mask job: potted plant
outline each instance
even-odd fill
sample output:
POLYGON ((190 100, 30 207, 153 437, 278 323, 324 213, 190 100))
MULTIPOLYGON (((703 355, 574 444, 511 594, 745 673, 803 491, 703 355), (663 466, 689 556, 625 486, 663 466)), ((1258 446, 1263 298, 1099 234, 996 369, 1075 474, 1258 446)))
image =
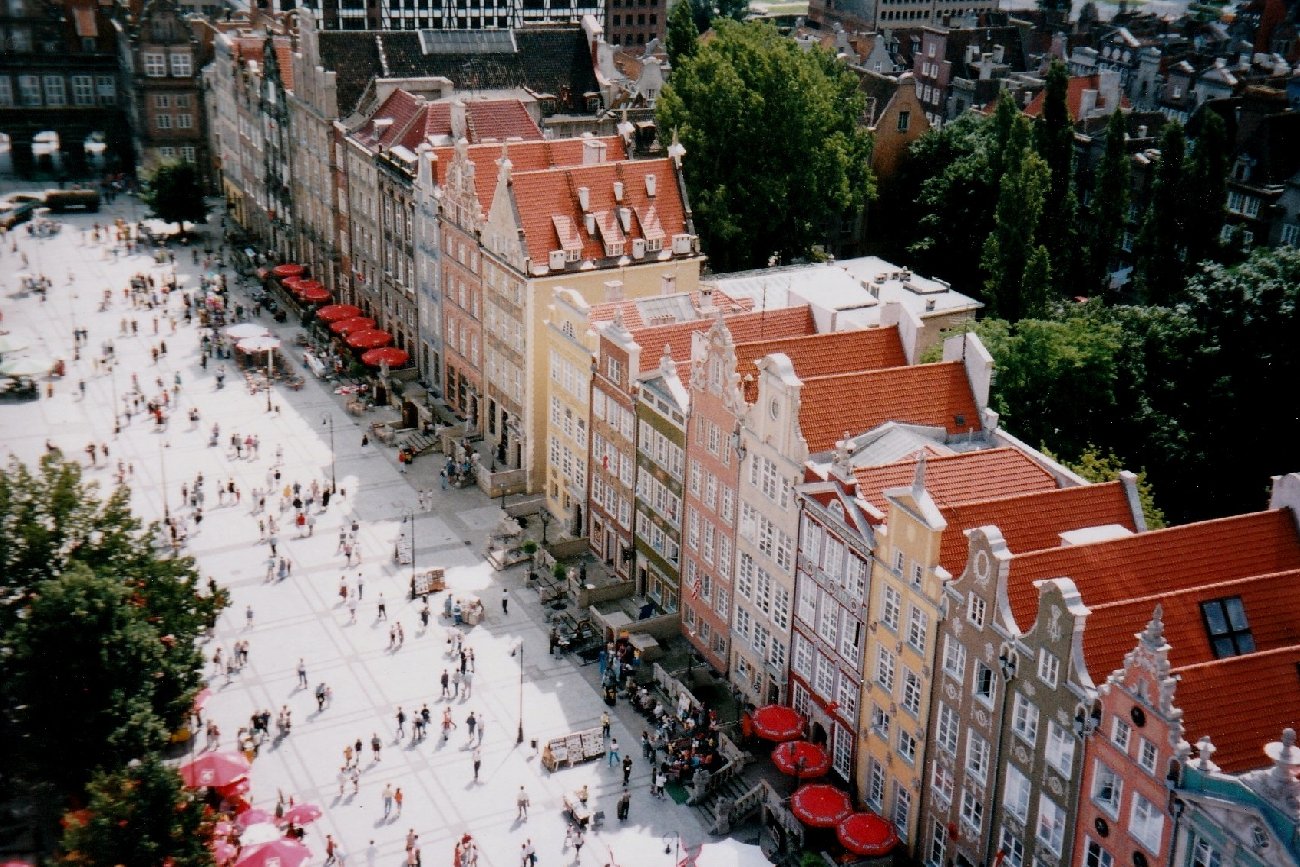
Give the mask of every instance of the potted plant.
POLYGON ((522 549, 524 553, 530 556, 535 554, 538 548, 538 544, 534 540, 530 539, 523 542, 522 549))

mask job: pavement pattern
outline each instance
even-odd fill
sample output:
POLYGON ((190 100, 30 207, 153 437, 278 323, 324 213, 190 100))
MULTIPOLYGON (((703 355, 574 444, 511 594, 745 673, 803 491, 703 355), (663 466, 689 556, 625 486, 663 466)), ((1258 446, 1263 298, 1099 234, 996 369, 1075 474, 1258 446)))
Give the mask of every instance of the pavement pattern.
MULTIPOLYGON (((0 330, 19 329, 36 338, 29 352, 67 360, 68 369, 36 402, 0 404, 0 453, 34 463, 51 440, 108 491, 119 460, 129 464, 133 509, 147 522, 165 511, 192 516, 179 490, 202 472, 207 496, 200 528, 191 524, 187 552, 233 596, 203 654, 247 639, 250 663, 233 679, 206 669, 212 693, 203 715, 220 725, 222 750, 233 749, 236 732, 258 708, 277 714, 283 705, 292 710, 292 734, 264 744, 251 772, 253 805, 271 811, 279 793, 322 807, 325 816, 307 828, 314 864, 324 863, 326 833, 339 843, 347 864, 406 865, 405 839, 413 829, 425 864, 450 863, 455 841, 468 832, 476 838, 483 867, 519 865, 524 841, 532 839, 541 863, 576 863, 561 800, 564 792, 589 785, 594 809, 605 811, 605 825, 589 835, 580 857, 583 864, 670 865, 666 844, 694 847, 707 837, 697 811, 648 795, 650 768, 637 746, 643 721, 622 702, 614 713, 613 735, 634 758, 630 819, 615 819, 622 774, 602 760, 550 774, 529 744, 597 725, 605 707, 596 690, 596 668, 548 654, 547 627, 535 593, 525 587, 522 567, 495 573, 483 557, 487 534, 501 519, 500 507, 477 490, 438 490, 438 455, 419 458, 407 474, 399 474, 393 447, 362 443, 363 424, 343 411, 344 399, 296 363, 307 379, 301 392, 276 387, 268 413, 265 393, 250 394, 228 360, 225 389, 215 388, 216 362, 200 368, 199 326, 183 324, 179 297, 164 310, 134 309, 121 293, 133 274, 178 275, 182 290, 196 291, 200 270, 187 247, 173 246, 175 264, 160 264, 145 253, 117 255, 89 238, 92 224, 141 216, 141 204, 124 196, 97 214, 62 215, 63 231, 51 238, 31 238, 22 227, 8 235, 0 253, 0 330), (472 697, 440 702, 439 675, 452 667, 440 593, 429 600, 434 615, 427 629, 420 627, 419 603, 406 600, 411 568, 392 563, 393 547, 414 513, 417 567, 444 567, 451 589, 481 595, 487 615, 482 625, 461 630, 476 662, 472 697), (300 538, 273 495, 267 509, 281 520, 278 551, 293 564, 287 580, 267 582, 269 546, 259 542, 250 493, 264 487, 279 449, 283 482, 328 483, 333 465, 340 493, 317 518, 313 536, 300 538), (133 373, 148 396, 182 378, 166 430, 139 414, 115 436, 112 407, 129 391, 133 373), (423 743, 395 737, 398 706, 409 715, 428 702, 434 721, 423 743), (359 738, 364 742, 358 793, 338 794, 343 748, 359 738), (16 296, 24 254, 27 269, 53 279, 49 300, 16 296), (358 521, 362 563, 347 568, 337 550, 339 527, 358 521), (465 721, 471 710, 486 726, 479 779, 475 783, 465 721), (344 576, 354 585, 359 573, 365 582, 355 625, 337 591, 344 576), (259 456, 238 458, 228 444, 232 432, 260 439, 259 456), (404 791, 402 815, 383 816, 382 792, 389 784, 404 791), (242 492, 240 504, 217 505, 215 484, 233 479, 242 492), (118 364, 110 371, 93 364, 105 340, 113 341, 118 364), (90 468, 84 450, 88 442, 108 444, 109 458, 90 468), (319 711, 312 691, 323 681, 333 690, 332 703, 319 711), (515 801, 521 784, 531 800, 528 820, 517 819, 515 801), (407 640, 398 650, 389 648, 389 627, 402 622, 407 640), (444 743, 438 732, 444 706, 458 726, 444 743), (78 361, 73 360, 74 329, 89 332, 78 361), (418 490, 433 490, 431 510, 416 511, 418 490), (137 336, 120 336, 122 318, 138 320, 137 336), (373 733, 384 742, 380 761, 373 760, 369 745, 373 733), (376 619, 380 593, 386 599, 388 621, 376 619), (222 428, 218 447, 208 445, 213 422, 222 428), (162 340, 168 351, 154 364, 150 352, 162 340), (299 686, 298 658, 306 664, 308 687, 299 686), (515 744, 521 704, 525 743, 515 744), (111 307, 100 309, 104 289, 114 292, 111 307), (508 615, 501 612, 502 589, 510 600, 508 615), (187 419, 192 406, 200 411, 197 426, 187 419)), ((258 320, 283 339, 289 354, 298 326, 258 320)), ((215 214, 201 231, 220 236, 215 214)))

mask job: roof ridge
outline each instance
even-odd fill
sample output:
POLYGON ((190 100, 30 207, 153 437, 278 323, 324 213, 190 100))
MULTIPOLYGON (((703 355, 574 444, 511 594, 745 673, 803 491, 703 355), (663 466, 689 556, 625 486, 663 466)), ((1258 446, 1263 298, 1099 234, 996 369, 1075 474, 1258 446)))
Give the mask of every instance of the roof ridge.
POLYGON ((916 372, 943 369, 949 369, 964 364, 959 360, 953 360, 911 365, 905 365, 862 371, 828 374, 807 377, 804 381, 805 385, 816 382, 821 382, 827 380, 857 376, 881 375, 904 371, 916 372))
POLYGON ((1179 666, 1171 666, 1170 674, 1184 674, 1236 661, 1253 661, 1286 654, 1300 652, 1300 642, 1260 651, 1255 651, 1179 666))
MULTIPOLYGON (((1093 546, 1123 544, 1138 544, 1133 540, 1141 540, 1141 544, 1158 544, 1159 540, 1173 536, 1202 532, 1212 527, 1238 522, 1261 520, 1267 517, 1273 517, 1284 510, 1283 508, 1261 510, 1156 529, 1133 535, 1081 543, 1070 547, 1076 550, 1093 546)), ((1016 556, 1021 558, 1064 550, 1058 547, 1024 552, 1016 556)), ((1300 536, 1300 530, 1296 530, 1297 535, 1300 536)))
POLYGON ((1254 574, 1237 578, 1185 586, 1155 594, 1150 594, 1119 599, 1088 606, 1091 611, 1097 612, 1145 602, 1162 600, 1191 593, 1202 592, 1216 588, 1228 588, 1289 575, 1300 575, 1300 567, 1293 569, 1254 574))

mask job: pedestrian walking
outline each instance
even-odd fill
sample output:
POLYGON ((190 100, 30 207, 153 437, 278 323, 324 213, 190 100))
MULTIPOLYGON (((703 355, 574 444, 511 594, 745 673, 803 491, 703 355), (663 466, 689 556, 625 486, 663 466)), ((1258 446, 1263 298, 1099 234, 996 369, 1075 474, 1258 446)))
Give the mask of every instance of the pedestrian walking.
POLYGON ((444 708, 443 712, 441 728, 442 728, 442 741, 446 742, 452 729, 456 727, 451 715, 450 708, 444 708))
POLYGON ((466 721, 469 738, 472 741, 474 737, 477 720, 474 712, 472 710, 468 716, 466 721))
POLYGON ((462 697, 466 699, 470 698, 472 690, 472 684, 473 672, 466 672, 462 678, 462 684, 463 690, 462 697))
POLYGON ((317 685, 315 692, 315 696, 318 706, 318 711, 323 711, 330 693, 328 686, 323 681, 317 685))
POLYGON ((600 721, 602 731, 602 735, 604 739, 608 740, 611 733, 611 720, 608 712, 603 712, 601 716, 600 721))
POLYGON ((622 759, 623 783, 624 786, 628 786, 633 766, 633 761, 631 757, 627 756, 622 759))
POLYGON ((389 818, 393 804, 393 788, 391 784, 386 784, 382 794, 383 816, 385 820, 389 818))
POLYGON ((581 828, 577 828, 573 843, 575 853, 575 863, 580 863, 580 857, 581 850, 585 842, 585 838, 581 828))
MULTIPOLYGON (((450 697, 449 687, 450 679, 449 673, 445 668, 440 677, 441 691, 441 698, 446 699, 450 697)), ((219 657, 216 661, 219 666, 219 657)), ((220 652, 218 649, 218 655, 220 652)))
POLYGON ((509 597, 507 588, 503 588, 502 593, 501 602, 503 614, 508 614, 509 597))
POLYGON ((396 713, 397 729, 397 733, 396 737, 400 739, 405 733, 404 728, 406 720, 406 715, 401 707, 399 706, 396 713))
POLYGON ((629 814, 631 796, 628 789, 624 788, 621 796, 618 801, 616 810, 617 816, 620 821, 627 821, 629 814))
POLYGON ((307 688, 308 684, 307 677, 307 672, 304 659, 300 658, 298 662, 297 671, 299 687, 302 688, 307 688))
POLYGON ((477 744, 481 745, 484 738, 486 726, 486 721, 484 718, 480 718, 478 723, 477 740, 477 744))
POLYGON ((458 669, 452 673, 453 698, 456 698, 460 696, 460 687, 463 679, 458 669))
POLYGON ((401 816, 404 800, 404 796, 401 788, 397 787, 394 794, 395 814, 395 818, 401 816))
POLYGON ((472 755, 474 781, 478 782, 482 758, 481 749, 476 747, 473 752, 472 755))
POLYGON ((524 786, 520 785, 516 799, 517 809, 517 819, 522 819, 526 820, 528 816, 529 798, 524 786))
POLYGON ((252 628, 254 621, 254 609, 250 603, 246 608, 246 628, 252 628))
POLYGON ((608 761, 608 767, 614 767, 616 763, 620 760, 619 746, 617 738, 612 738, 611 741, 607 757, 608 761))
POLYGON ((332 836, 327 833, 325 848, 326 856, 325 865, 331 865, 337 863, 337 845, 332 836))
POLYGON ((371 745, 372 751, 372 760, 375 764, 381 761, 381 742, 377 734, 378 733, 372 733, 371 745))
POLYGON ((377 604, 377 619, 386 621, 387 617, 386 610, 386 604, 384 596, 381 590, 377 604))

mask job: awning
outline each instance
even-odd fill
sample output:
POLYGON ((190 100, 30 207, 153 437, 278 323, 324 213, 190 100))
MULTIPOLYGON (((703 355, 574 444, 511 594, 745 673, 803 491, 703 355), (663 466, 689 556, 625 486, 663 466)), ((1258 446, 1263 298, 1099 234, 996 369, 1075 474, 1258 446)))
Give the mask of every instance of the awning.
POLYGON ((357 331, 374 329, 376 323, 374 319, 367 317, 355 317, 350 319, 338 320, 329 324, 329 328, 333 333, 343 335, 357 331))
POLYGON ((806 723, 801 715, 792 708, 780 705, 767 705, 757 709, 752 716, 755 733, 763 739, 774 741, 786 741, 801 738, 806 723))
POLYGON ((836 787, 825 784, 812 784, 803 786, 794 793, 790 800, 790 810, 801 822, 812 827, 827 828, 835 827, 838 823, 852 812, 852 805, 848 795, 836 787))
POLYGON ((316 314, 318 319, 328 323, 358 317, 362 315, 362 309, 352 305, 337 304, 323 307, 318 310, 316 314))
POLYGON ((190 787, 213 786, 222 786, 246 776, 250 768, 248 760, 241 753, 209 753, 181 766, 179 771, 186 786, 190 787))
POLYGON ((286 263, 275 266, 272 270, 273 276, 280 278, 299 276, 303 275, 307 269, 304 266, 299 264, 286 263))
POLYGON ((801 779, 821 776, 829 772, 831 765, 830 755, 822 746, 803 740, 780 743, 772 752, 772 760, 776 767, 784 773, 801 779))
POLYGON ((852 814, 840 821, 836 828, 838 840, 847 849, 856 854, 871 857, 878 857, 886 855, 899 845, 900 841, 892 824, 877 814, 869 812, 861 812, 852 814))
POLYGON ((370 330, 354 332, 345 338, 347 345, 355 349, 369 350, 389 345, 392 341, 392 335, 385 331, 372 329, 370 330))
POLYGON ((409 363, 409 354, 402 349, 389 346, 368 350, 361 355, 361 362, 369 366, 378 367, 385 365, 391 368, 400 368, 409 363))
POLYGON ((304 302, 313 303, 323 303, 331 300, 331 295, 327 289, 318 285, 304 289, 300 288, 297 294, 304 302))

